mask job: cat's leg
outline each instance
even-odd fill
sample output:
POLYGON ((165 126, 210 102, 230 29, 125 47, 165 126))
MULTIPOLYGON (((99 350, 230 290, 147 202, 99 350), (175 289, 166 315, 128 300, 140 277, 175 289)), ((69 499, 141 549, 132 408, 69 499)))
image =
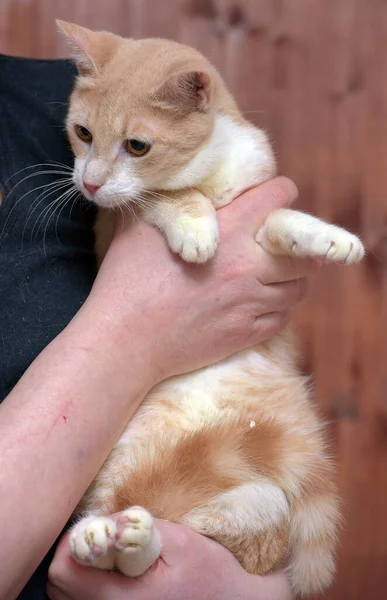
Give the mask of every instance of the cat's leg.
POLYGON ((290 509, 286 496, 281 488, 268 480, 263 479, 241 485, 219 495, 208 503, 192 511, 185 516, 182 522, 196 531, 217 541, 230 550, 247 572, 255 574, 264 574, 273 569, 283 567, 288 549, 289 523, 290 509))
POLYGON ((69 542, 70 553, 77 562, 84 565, 106 570, 110 570, 114 568, 114 545, 117 529, 115 522, 110 518, 94 516, 87 516, 82 519, 71 528, 69 542))
POLYGON ((258 233, 257 240, 264 249, 271 254, 304 257, 317 257, 329 262, 335 262, 345 264, 357 263, 364 257, 365 251, 362 243, 356 236, 341 228, 323 221, 307 214, 287 209, 281 209, 272 213, 258 233))
POLYGON ((142 574, 160 557, 161 547, 160 536, 153 523, 153 519, 149 512, 140 507, 133 507, 124 511, 114 520, 108 517, 102 517, 88 516, 77 523, 71 530, 69 542, 71 554, 75 560, 81 564, 105 570, 111 570, 116 569, 125 575, 134 577, 142 574))
POLYGON ((152 200, 152 204, 148 207, 144 213, 145 220, 156 226, 163 232, 172 251, 182 257, 185 261, 193 263, 204 263, 209 259, 213 257, 217 248, 219 239, 217 220, 215 210, 210 200, 197 190, 190 189, 177 192, 169 191, 159 195, 161 199, 156 201, 152 200))

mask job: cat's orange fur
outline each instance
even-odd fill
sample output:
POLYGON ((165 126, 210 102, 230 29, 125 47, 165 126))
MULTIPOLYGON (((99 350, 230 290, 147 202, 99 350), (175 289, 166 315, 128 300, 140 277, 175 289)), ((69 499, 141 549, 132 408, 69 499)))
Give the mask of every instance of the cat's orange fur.
MULTIPOLYGON (((249 572, 262 574, 286 564, 295 592, 309 594, 322 590, 332 581, 339 508, 333 468, 325 442, 322 424, 311 401, 307 380, 299 374, 293 337, 288 331, 265 343, 198 372, 174 378, 160 384, 144 400, 81 503, 80 509, 90 515, 74 527, 70 545, 75 559, 102 568, 117 568, 129 575, 137 575, 151 565, 160 552, 159 541, 153 532, 151 518, 141 509, 125 510, 134 505, 142 506, 154 516, 183 523, 227 546, 249 572), (123 525, 117 528, 102 515, 124 510, 123 525)), ((192 262, 206 262, 216 250, 217 234, 215 208, 231 201, 238 193, 274 175, 275 163, 265 134, 243 119, 216 69, 194 49, 164 40, 129 41, 107 33, 93 33, 71 24, 59 24, 73 43, 80 76, 72 96, 67 126, 76 161, 73 180, 90 200, 85 183, 100 186, 92 200, 105 209, 135 201, 143 210, 143 216, 161 228, 173 250, 192 262), (141 159, 122 152, 122 145, 128 137, 151 143, 151 150, 141 159), (87 128, 93 136, 92 144, 78 139, 74 128, 77 124, 87 128)), ((265 249, 279 255, 323 256, 330 261, 358 262, 364 250, 355 236, 304 214, 283 210, 273 214, 257 237, 265 249)), ((104 252, 112 234, 103 212, 97 230, 100 254, 104 252)))

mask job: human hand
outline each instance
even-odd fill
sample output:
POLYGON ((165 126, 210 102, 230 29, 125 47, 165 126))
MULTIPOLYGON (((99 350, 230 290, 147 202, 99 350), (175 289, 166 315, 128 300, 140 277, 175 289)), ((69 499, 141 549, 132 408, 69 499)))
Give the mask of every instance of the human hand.
POLYGON ((156 600, 264 600, 292 600, 292 594, 285 574, 281 572, 263 577, 247 574, 228 550, 213 541, 198 534, 183 526, 163 521, 156 521, 163 543, 162 557, 143 576, 131 579, 117 573, 112 573, 81 566, 74 562, 68 551, 68 534, 62 539, 50 568, 47 592, 50 600, 156 600))
POLYGON ((215 258, 204 265, 190 265, 171 254, 163 237, 152 227, 140 222, 121 224, 103 262, 88 302, 96 306, 97 315, 102 314, 118 327, 122 350, 129 357, 133 351, 131 336, 134 321, 141 329, 143 340, 149 340, 146 346, 139 349, 145 357, 144 363, 149 364, 157 380, 207 365, 270 337, 282 329, 289 319, 289 312, 306 293, 306 277, 317 269, 317 261, 294 259, 269 255, 255 241, 255 235, 271 211, 290 204, 297 198, 297 190, 290 180, 280 177, 247 192, 217 213, 220 231, 220 244, 215 258))

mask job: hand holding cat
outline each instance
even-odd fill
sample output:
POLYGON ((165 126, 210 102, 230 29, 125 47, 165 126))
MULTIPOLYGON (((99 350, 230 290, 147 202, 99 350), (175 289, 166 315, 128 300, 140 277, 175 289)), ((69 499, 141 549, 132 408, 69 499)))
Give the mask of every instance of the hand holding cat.
MULTIPOLYGON (((285 326, 289 317, 289 312, 306 293, 306 277, 317 269, 318 261, 277 257, 267 254, 255 241, 255 235, 271 211, 294 203, 298 193, 293 183, 284 177, 279 177, 250 190, 218 213, 221 241, 216 257, 205 265, 188 265, 179 258, 172 258, 164 239, 154 228, 143 223, 125 224, 119 226, 112 244, 104 260, 87 304, 95 304, 98 315, 103 311, 124 332, 126 323, 131 323, 135 314, 147 317, 141 319, 144 339, 153 339, 152 348, 147 348, 149 367, 157 380, 207 365, 272 336, 285 326)), ((133 351, 133 341, 130 335, 122 336, 122 347, 129 357, 133 351)))
MULTIPOLYGON (((273 335, 286 324, 290 310, 306 292, 306 276, 316 270, 318 263, 268 255, 256 244, 254 237, 267 215, 277 208, 290 205, 298 195, 294 184, 285 178, 278 178, 250 191, 218 213, 222 242, 215 258, 209 265, 194 266, 185 264, 179 259, 171 260, 170 253, 162 237, 152 228, 141 223, 119 228, 101 268, 89 301, 105 308, 113 322, 116 318, 121 327, 131 322, 133 311, 148 314, 149 330, 144 332, 145 338, 161 339, 159 351, 150 357, 151 368, 159 367, 158 379, 178 372, 201 366, 273 335), (147 289, 144 293, 144 272, 148 275, 147 289), (157 337, 150 335, 157 329, 157 337)), ((163 558, 142 577, 134 579, 79 566, 69 556, 67 536, 62 540, 50 570, 49 597, 53 600, 104 600, 137 599, 193 600, 200 598, 288 600, 291 595, 285 575, 280 573, 263 578, 252 576, 243 571, 232 555, 220 545, 183 527, 160 521, 158 525, 164 540, 163 558)), ((133 351, 131 336, 128 335, 127 356, 133 351)), ((124 350, 126 336, 121 336, 124 350)))
POLYGON ((79 499, 122 430, 122 423, 130 419, 142 398, 152 385, 164 377, 210 363, 276 333, 286 322, 288 312, 305 292, 305 281, 300 280, 317 268, 309 262, 274 257, 264 253, 253 238, 267 215, 274 209, 291 204, 296 198, 295 185, 286 179, 278 178, 248 192, 218 212, 222 242, 215 258, 206 265, 186 265, 179 259, 173 260, 162 236, 150 226, 139 224, 118 231, 100 270, 90 297, 67 328, 31 366, 2 407, 2 454, 12 453, 13 459, 4 469, 8 487, 2 503, 3 513, 16 524, 4 539, 3 570, 0 586, 1 597, 16 595, 69 517, 71 509, 79 499), (48 483, 61 474, 53 491, 51 484, 49 494, 30 465, 42 465, 48 483), (34 543, 21 547, 19 540, 27 528, 34 543), (71 398, 77 389, 77 407, 67 403, 65 412, 63 398, 71 398), (29 498, 21 516, 19 500, 29 489, 29 498), (37 442, 32 446, 19 444, 17 440, 32 438, 37 442), (95 396, 100 395, 99 410, 95 412, 95 396), (16 469, 20 477, 13 477, 16 469))
POLYGON ((163 540, 163 551, 161 559, 141 577, 131 579, 116 573, 109 573, 80 566, 69 556, 67 535, 62 539, 50 569, 50 582, 46 590, 50 600, 141 600, 207 600, 291 600, 292 596, 285 574, 278 573, 264 577, 254 576, 247 574, 232 555, 222 546, 184 527, 159 520, 157 525, 163 540))

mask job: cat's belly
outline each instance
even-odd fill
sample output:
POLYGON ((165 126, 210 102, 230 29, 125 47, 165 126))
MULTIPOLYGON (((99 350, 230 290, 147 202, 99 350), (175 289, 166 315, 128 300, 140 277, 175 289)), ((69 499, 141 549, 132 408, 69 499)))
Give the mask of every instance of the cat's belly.
POLYGON ((159 459, 160 445, 166 451, 173 450, 185 434, 232 420, 246 421, 246 427, 256 427, 261 417, 266 419, 274 417, 286 420, 295 408, 283 402, 283 396, 275 393, 281 387, 285 390, 289 384, 289 377, 295 386, 300 379, 295 369, 288 370, 278 359, 278 352, 283 344, 279 338, 280 344, 273 342, 268 350, 264 345, 240 353, 213 366, 182 376, 172 378, 158 385, 150 392, 133 417, 99 473, 83 507, 96 513, 107 513, 112 511, 111 499, 116 490, 129 478, 134 471, 141 469, 144 462, 151 463, 159 459), (277 359, 273 359, 273 343, 276 345, 275 352, 277 359))

